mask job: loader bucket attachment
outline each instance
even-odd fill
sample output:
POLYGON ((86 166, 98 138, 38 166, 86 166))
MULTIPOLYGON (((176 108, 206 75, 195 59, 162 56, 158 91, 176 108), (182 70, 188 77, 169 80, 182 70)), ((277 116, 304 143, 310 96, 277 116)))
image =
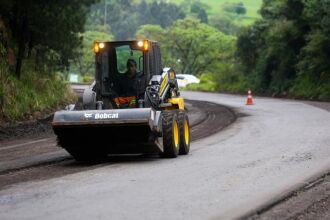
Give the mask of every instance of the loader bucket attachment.
POLYGON ((64 148, 69 152, 83 150, 85 151, 89 149, 92 152, 103 152, 104 154, 119 153, 158 153, 162 151, 161 139, 159 137, 159 118, 160 113, 155 111, 150 108, 140 108, 136 109, 97 110, 71 111, 62 111, 56 112, 52 123, 53 129, 58 138, 58 144, 64 148))

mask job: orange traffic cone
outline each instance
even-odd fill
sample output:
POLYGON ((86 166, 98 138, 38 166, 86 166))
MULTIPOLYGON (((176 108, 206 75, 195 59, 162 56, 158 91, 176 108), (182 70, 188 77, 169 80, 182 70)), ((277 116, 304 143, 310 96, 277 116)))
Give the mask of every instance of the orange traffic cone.
POLYGON ((253 105, 254 103, 253 102, 252 93, 250 89, 248 91, 248 95, 246 103, 246 105, 253 105))

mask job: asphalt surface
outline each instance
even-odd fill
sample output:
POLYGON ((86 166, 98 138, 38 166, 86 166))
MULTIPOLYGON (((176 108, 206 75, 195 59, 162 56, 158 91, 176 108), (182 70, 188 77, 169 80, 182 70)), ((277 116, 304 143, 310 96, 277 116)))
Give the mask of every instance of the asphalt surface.
MULTIPOLYGON (((237 112, 239 117, 235 123, 220 132, 197 140, 191 144, 191 154, 174 159, 143 158, 123 159, 114 163, 93 165, 85 170, 42 180, 23 182, 3 188, 0 192, 0 219, 166 219, 225 219, 244 218, 282 198, 289 193, 330 170, 330 111, 301 102, 256 97, 254 106, 245 106, 246 97, 192 92, 184 92, 183 95, 188 99, 212 102, 229 106, 237 112)), ((206 127, 216 124, 218 119, 208 120, 206 127)))
MULTIPOLYGON (((82 164, 77 163, 64 149, 57 147, 56 138, 52 131, 47 130, 37 135, 34 131, 30 133, 30 138, 25 137, 17 139, 21 129, 20 128, 18 134, 14 133, 12 137, 6 137, 6 141, 0 141, 0 190, 13 184, 34 180, 42 180, 61 176, 73 173, 80 172, 107 164, 116 163, 123 161, 146 159, 146 155, 135 155, 115 157, 114 155, 110 155, 104 162, 106 163, 82 164)), ((190 120, 191 136, 191 140, 194 141, 217 132, 230 124, 236 119, 236 115, 232 111, 226 107, 207 102, 193 101, 187 101, 186 106, 190 120), (216 119, 216 123, 208 124, 216 119)), ((36 132, 40 130, 38 123, 34 123, 36 132)), ((34 130, 29 122, 30 130, 34 130)), ((153 156, 158 157, 158 155, 153 156)))

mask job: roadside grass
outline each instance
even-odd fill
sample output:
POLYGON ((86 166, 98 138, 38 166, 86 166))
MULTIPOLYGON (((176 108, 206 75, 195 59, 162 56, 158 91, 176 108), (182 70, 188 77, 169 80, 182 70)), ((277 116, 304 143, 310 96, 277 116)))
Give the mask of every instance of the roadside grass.
POLYGON ((217 92, 238 93, 245 93, 249 87, 248 84, 246 77, 238 72, 236 73, 227 74, 226 72, 222 73, 210 73, 200 76, 200 80, 201 80, 199 84, 191 84, 186 87, 185 90, 199 91, 210 92, 217 92))
POLYGON ((247 0, 243 1, 237 0, 225 0, 221 1, 215 0, 202 0, 200 1, 204 3, 210 5, 210 7, 208 11, 209 16, 211 17, 213 16, 226 14, 230 16, 234 21, 237 25, 246 26, 253 24, 254 22, 255 21, 261 17, 258 11, 259 11, 260 8, 262 3, 262 0, 247 0), (246 9, 246 14, 244 15, 239 15, 231 13, 226 12, 223 10, 224 6, 224 5, 229 4, 239 3, 239 1, 243 3, 246 9))
MULTIPOLYGON (((259 9, 260 9, 262 4, 262 0, 243 0, 245 1, 239 0, 195 0, 209 6, 207 9, 207 14, 208 12, 209 17, 227 14, 225 15, 231 14, 231 16, 238 25, 247 26, 247 25, 251 25, 256 20, 260 18, 259 9), (238 15, 226 12, 223 10, 223 6, 227 4, 240 3, 241 1, 244 5, 246 9, 246 14, 244 15, 238 15)), ((172 2, 177 4, 181 4, 185 0, 169 0, 172 2)))
POLYGON ((188 86, 182 89, 184 90, 199 91, 210 92, 214 92, 217 90, 217 86, 213 79, 213 76, 210 74, 204 74, 199 77, 200 79, 200 83, 195 83, 187 85, 188 86))
POLYGON ((322 83, 317 82, 317 83, 312 79, 311 79, 307 76, 298 76, 298 77, 295 81, 294 85, 292 87, 289 92, 289 95, 294 97, 312 100, 330 101, 330 78, 324 79, 322 83))
POLYGON ((239 0, 221 0, 223 1, 215 0, 201 0, 199 1, 211 7, 208 10, 210 16, 211 14, 211 16, 215 14, 223 13, 223 6, 227 4, 231 4, 238 3, 242 2, 244 4, 247 13, 245 15, 246 17, 257 18, 259 17, 258 10, 260 9, 262 2, 262 0, 247 0, 243 1, 239 0))
POLYGON ((311 80, 305 77, 298 77, 291 89, 285 94, 278 94, 258 91, 252 79, 248 76, 243 74, 239 72, 230 72, 228 68, 228 72, 218 73, 217 74, 211 73, 200 76, 200 80, 201 80, 199 84, 190 84, 182 90, 191 91, 216 92, 228 93, 233 94, 246 94, 249 88, 253 90, 254 94, 264 96, 284 98, 299 99, 305 100, 324 101, 330 101, 330 79, 322 84, 313 84, 311 80))
POLYGON ((41 118, 57 109, 62 105, 69 102, 74 101, 75 97, 74 94, 64 82, 59 74, 54 74, 37 72, 25 65, 23 67, 20 81, 10 72, 7 66, 4 62, 0 62, 0 121, 21 120, 28 120, 41 118))

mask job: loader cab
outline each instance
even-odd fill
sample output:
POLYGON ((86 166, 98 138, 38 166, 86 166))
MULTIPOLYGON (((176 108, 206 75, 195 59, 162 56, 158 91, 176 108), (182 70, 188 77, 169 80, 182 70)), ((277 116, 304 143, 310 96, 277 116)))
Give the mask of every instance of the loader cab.
POLYGON ((114 98, 122 95, 122 88, 121 90, 124 75, 127 74, 127 62, 129 59, 135 61, 136 65, 136 96, 140 98, 144 97, 144 92, 149 81, 153 75, 159 75, 162 73, 160 49, 158 43, 153 41, 145 40, 137 41, 125 41, 103 42, 95 42, 94 47, 96 68, 95 83, 94 90, 97 95, 97 100, 102 100, 106 103, 114 98))

